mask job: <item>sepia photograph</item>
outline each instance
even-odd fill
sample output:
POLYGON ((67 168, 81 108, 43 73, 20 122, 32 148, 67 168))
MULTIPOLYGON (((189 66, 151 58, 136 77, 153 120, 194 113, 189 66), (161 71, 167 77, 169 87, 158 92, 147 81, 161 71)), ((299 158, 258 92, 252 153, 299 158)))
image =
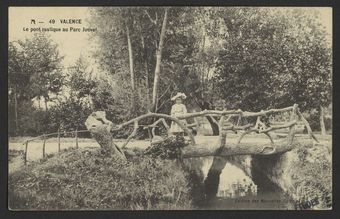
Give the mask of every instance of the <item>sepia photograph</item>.
POLYGON ((8 12, 8 206, 10 211, 163 210, 333 210, 332 169, 332 71, 333 67, 332 40, 332 7, 301 7, 171 6, 16 7, 10 6, 8 12))

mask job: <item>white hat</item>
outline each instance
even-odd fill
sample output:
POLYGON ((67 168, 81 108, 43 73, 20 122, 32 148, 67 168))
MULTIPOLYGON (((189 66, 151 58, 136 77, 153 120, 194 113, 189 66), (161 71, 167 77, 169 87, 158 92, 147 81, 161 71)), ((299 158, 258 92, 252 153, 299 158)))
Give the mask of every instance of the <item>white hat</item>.
POLYGON ((171 98, 172 101, 176 100, 178 98, 186 99, 186 95, 184 93, 178 92, 175 96, 171 98))

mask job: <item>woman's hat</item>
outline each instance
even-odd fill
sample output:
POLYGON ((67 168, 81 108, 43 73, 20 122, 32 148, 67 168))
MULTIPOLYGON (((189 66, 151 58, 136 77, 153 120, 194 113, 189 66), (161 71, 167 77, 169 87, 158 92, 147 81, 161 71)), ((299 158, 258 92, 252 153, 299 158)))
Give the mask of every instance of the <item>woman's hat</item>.
POLYGON ((172 101, 176 100, 178 98, 186 99, 186 95, 184 93, 178 92, 175 96, 171 98, 172 101))

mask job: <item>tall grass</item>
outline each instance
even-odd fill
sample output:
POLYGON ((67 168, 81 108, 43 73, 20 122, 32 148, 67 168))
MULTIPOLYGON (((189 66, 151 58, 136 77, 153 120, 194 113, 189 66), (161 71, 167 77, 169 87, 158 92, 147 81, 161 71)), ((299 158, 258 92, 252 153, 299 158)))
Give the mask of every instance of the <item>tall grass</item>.
POLYGON ((60 154, 39 162, 33 163, 22 169, 14 172, 9 175, 9 207, 13 210, 86 210, 145 209, 191 209, 191 199, 189 193, 188 180, 187 175, 183 170, 179 164, 171 160, 154 159, 146 156, 132 158, 127 162, 122 162, 118 160, 113 156, 103 155, 99 149, 68 149, 60 154))

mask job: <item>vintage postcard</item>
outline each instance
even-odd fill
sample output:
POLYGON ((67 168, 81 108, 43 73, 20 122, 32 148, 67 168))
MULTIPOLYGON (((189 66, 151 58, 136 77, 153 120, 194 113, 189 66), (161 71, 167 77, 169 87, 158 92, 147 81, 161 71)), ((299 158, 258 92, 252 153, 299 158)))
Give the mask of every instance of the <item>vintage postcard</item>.
POLYGON ((147 7, 106 7, 9 7, 8 78, 8 131, 9 141, 8 206, 11 211, 59 210, 315 210, 332 210, 332 7, 147 7))

